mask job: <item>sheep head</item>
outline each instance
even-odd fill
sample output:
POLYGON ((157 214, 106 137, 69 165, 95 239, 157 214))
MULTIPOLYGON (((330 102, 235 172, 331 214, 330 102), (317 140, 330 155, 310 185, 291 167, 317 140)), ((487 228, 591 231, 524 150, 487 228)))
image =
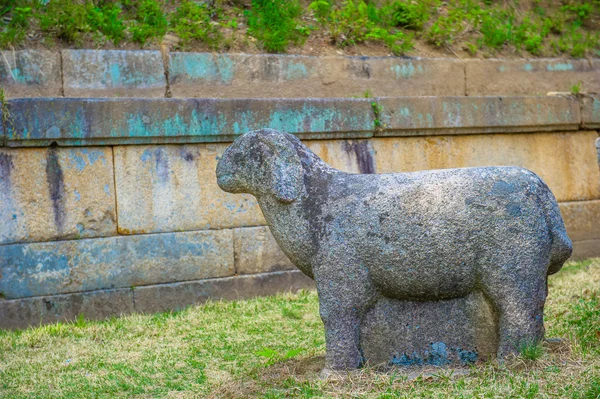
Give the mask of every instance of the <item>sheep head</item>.
POLYGON ((222 190, 232 193, 248 193, 258 197, 272 194, 279 202, 288 203, 294 202, 300 196, 303 184, 302 179, 303 171, 300 158, 296 151, 294 143, 300 141, 294 136, 271 129, 263 129, 246 133, 235 140, 231 146, 227 148, 218 163, 216 171, 218 185, 222 190))

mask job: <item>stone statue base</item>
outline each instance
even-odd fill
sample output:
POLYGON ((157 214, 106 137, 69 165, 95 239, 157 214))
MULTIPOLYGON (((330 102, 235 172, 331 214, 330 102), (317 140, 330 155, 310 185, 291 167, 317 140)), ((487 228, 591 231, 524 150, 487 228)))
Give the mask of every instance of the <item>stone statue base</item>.
POLYGON ((462 298, 430 302, 417 302, 382 299, 365 314, 361 323, 360 346, 365 360, 371 365, 424 366, 468 365, 480 360, 486 360, 495 355, 498 347, 498 328, 493 309, 481 293, 474 293, 462 298))

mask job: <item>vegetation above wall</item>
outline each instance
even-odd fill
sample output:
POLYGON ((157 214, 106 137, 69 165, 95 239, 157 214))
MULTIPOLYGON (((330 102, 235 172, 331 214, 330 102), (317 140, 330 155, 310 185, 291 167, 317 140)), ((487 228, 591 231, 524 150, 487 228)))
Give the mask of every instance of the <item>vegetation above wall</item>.
POLYGON ((346 0, 222 0, 202 1, 180 0, 2 0, 0 4, 0 49, 27 48, 157 48, 166 36, 174 49, 202 51, 287 52, 304 54, 431 55, 449 54, 484 57, 501 56, 569 56, 577 58, 600 55, 600 0, 505 0, 346 0))

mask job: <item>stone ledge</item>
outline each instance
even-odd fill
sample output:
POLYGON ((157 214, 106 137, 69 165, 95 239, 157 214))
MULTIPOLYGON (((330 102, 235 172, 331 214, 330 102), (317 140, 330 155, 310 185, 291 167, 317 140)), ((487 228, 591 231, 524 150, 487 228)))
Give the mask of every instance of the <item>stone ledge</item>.
POLYGON ((271 100, 249 99, 57 99, 18 99, 10 101, 12 124, 7 128, 6 141, 8 146, 47 146, 54 142, 66 146, 132 144, 195 143, 208 142, 230 142, 242 133, 260 128, 269 127, 296 134, 303 138, 326 138, 371 137, 374 121, 370 99, 283 99, 271 100))
POLYGON ((65 97, 164 97, 167 85, 161 53, 156 51, 86 50, 62 50, 62 58, 65 97))
POLYGON ((62 146, 229 142, 246 131, 268 127, 295 134, 304 139, 346 139, 371 137, 375 134, 376 113, 384 128, 375 135, 384 136, 399 136, 552 131, 576 130, 582 124, 578 101, 570 97, 390 97, 375 99, 72 99, 55 98, 10 100, 11 123, 6 127, 6 145, 15 147, 46 146, 55 143, 62 146))
POLYGON ((133 304, 133 290, 129 289, 120 289, 38 297, 12 300, 0 300, 0 329, 22 329, 51 323, 71 321, 77 319, 79 315, 91 320, 99 320, 114 316, 132 313, 134 309, 133 304))
POLYGON ((2 259, 2 279, 0 279, 0 293, 2 297, 10 299, 117 288, 219 277, 234 275, 233 242, 231 230, 221 230, 114 237, 42 243, 20 244, 0 246, 0 259, 2 259))
POLYGON ((578 130, 581 122, 580 108, 577 99, 569 97, 425 97, 409 98, 377 98, 382 128, 375 136, 410 136, 433 135, 496 133, 529 132, 578 130))
POLYGON ((332 56, 319 57, 291 55, 255 54, 224 54, 175 52, 170 54, 169 73, 171 90, 174 97, 265 98, 343 97, 362 96, 368 91, 372 96, 391 96, 401 93, 405 96, 415 96, 430 95, 435 96, 464 95, 464 63, 454 59, 407 59, 396 57, 354 57, 332 56))
POLYGON ((299 271, 295 270, 224 278, 140 287, 135 287, 134 294, 135 310, 147 313, 181 309, 194 304, 202 303, 209 299, 237 300, 250 298, 258 296, 266 296, 289 290, 294 291, 301 289, 314 289, 314 282, 299 271))

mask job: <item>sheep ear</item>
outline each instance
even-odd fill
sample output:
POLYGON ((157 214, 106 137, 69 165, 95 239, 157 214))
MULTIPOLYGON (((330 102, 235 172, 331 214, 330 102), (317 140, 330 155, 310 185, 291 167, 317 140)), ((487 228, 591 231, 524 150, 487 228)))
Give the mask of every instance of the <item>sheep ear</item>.
POLYGON ((273 156, 269 158, 270 165, 270 177, 269 188, 278 201, 285 203, 289 203, 293 202, 299 198, 302 187, 302 179, 303 171, 300 158, 292 144, 288 140, 283 137, 274 137, 270 136, 262 140, 269 148, 273 152, 273 156))

